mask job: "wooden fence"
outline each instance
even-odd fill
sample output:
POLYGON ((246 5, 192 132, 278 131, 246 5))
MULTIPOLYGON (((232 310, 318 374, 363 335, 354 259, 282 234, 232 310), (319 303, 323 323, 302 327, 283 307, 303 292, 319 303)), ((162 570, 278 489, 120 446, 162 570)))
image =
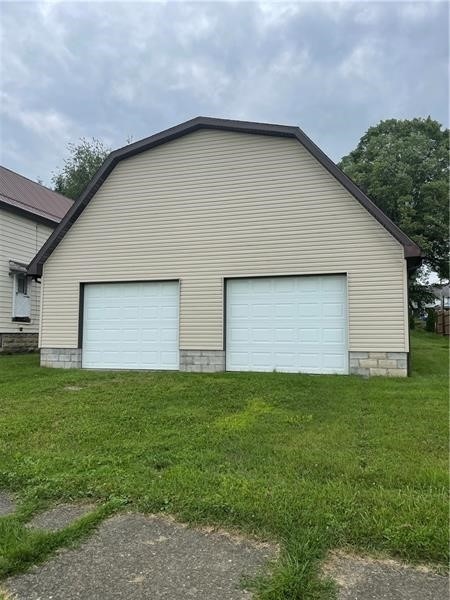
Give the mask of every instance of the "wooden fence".
POLYGON ((450 311, 446 310, 437 311, 436 329, 436 333, 443 335, 450 335, 450 311))

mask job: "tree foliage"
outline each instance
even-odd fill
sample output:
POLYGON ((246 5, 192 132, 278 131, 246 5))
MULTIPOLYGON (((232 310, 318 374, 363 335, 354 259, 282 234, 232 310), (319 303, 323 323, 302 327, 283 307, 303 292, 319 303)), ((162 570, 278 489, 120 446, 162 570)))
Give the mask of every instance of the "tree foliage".
POLYGON ((419 244, 426 254, 428 265, 439 274, 440 278, 449 278, 448 256, 449 248, 448 230, 449 226, 448 200, 449 196, 449 131, 444 129, 438 122, 429 117, 409 120, 386 120, 369 129, 361 139, 356 149, 342 159, 340 166, 347 175, 410 237, 419 244))
POLYGON ((427 305, 434 304, 436 298, 433 292, 431 285, 422 282, 415 278, 409 280, 409 303, 408 307, 409 311, 409 319, 411 327, 414 323, 414 319, 423 317, 423 315, 427 313, 427 305))
POLYGON ((103 162, 111 150, 106 148, 102 142, 94 138, 90 140, 82 137, 78 143, 72 143, 68 144, 69 156, 65 159, 63 167, 53 175, 52 180, 56 191, 74 200, 78 198, 103 162))

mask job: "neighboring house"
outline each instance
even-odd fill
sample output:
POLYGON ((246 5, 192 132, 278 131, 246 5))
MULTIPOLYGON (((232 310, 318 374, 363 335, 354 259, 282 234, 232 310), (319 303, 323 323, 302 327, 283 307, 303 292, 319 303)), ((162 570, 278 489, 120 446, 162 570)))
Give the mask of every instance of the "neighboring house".
POLYGON ((427 304, 427 307, 432 308, 449 310, 450 306, 450 284, 440 285, 436 284, 431 287, 432 292, 436 298, 434 303, 427 304))
MULTIPOLYGON (((446 310, 450 309, 450 284, 435 284, 429 286, 428 289, 433 297, 430 301, 424 304, 420 311, 418 311, 417 315, 425 321, 427 318, 427 309, 446 310)), ((413 308, 417 311, 418 307, 418 303, 414 301, 411 303, 413 308)))
POLYGON ((72 201, 4 167, 0 167, 0 352, 28 351, 37 349, 38 341, 40 290, 40 284, 27 276, 27 267, 29 262, 47 239, 72 204, 72 201))
POLYGON ((421 250, 372 203, 299 128, 200 117, 113 152, 30 265, 29 273, 43 280, 43 300, 40 337, 41 365, 59 367, 146 369, 178 369, 196 371, 243 370, 406 375, 409 346, 407 303, 407 270, 420 264, 421 250))

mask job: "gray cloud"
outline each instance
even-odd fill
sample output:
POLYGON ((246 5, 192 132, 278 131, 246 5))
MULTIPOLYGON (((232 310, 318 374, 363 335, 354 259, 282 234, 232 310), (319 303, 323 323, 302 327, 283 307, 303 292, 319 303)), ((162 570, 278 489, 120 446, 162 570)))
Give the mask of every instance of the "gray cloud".
POLYGON ((1 3, 1 163, 32 178, 40 177, 49 183, 52 171, 63 162, 67 143, 83 136, 96 136, 115 148, 125 144, 128 135, 138 139, 202 113, 203 115, 300 125, 335 161, 353 148, 365 130, 382 119, 432 115, 447 126, 448 11, 446 2, 349 2, 255 3, 251 2, 179 3, 86 2, 32 3, 1 3))

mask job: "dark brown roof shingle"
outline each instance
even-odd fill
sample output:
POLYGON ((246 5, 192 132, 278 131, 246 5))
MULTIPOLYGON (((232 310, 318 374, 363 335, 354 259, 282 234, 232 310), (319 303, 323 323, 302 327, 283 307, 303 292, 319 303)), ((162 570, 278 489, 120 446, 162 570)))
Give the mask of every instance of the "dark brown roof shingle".
POLYGON ((24 213, 28 213, 30 218, 37 217, 41 220, 46 220, 55 225, 59 223, 73 203, 70 199, 0 165, 0 204, 6 209, 10 207, 24 213))

